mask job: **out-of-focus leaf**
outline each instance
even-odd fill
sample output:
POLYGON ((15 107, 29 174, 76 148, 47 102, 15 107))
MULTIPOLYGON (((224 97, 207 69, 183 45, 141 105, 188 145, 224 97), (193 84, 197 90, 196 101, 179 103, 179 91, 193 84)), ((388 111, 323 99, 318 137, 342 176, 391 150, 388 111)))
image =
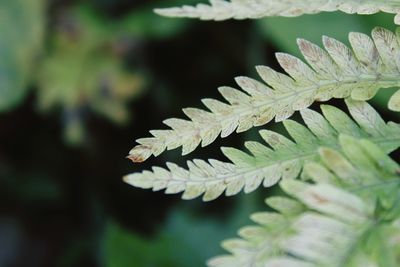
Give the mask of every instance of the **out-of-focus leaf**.
POLYGON ((119 25, 119 28, 126 32, 127 34, 131 34, 138 38, 167 38, 180 33, 190 24, 186 21, 182 20, 175 20, 162 17, 156 14, 150 9, 145 8, 139 11, 133 12, 129 14, 123 19, 119 25))
POLYGON ((187 20, 166 18, 155 13, 153 10, 161 6, 191 4, 195 4, 198 0, 160 0, 150 2, 142 8, 133 11, 129 13, 120 21, 115 24, 118 31, 129 36, 133 36, 140 39, 161 39, 173 37, 181 33, 191 25, 192 21, 187 20))
POLYGON ((35 65, 35 59, 41 47, 42 41, 44 20, 43 22, 44 0, 0 0, 0 30, 1 34, 0 45, 0 112, 11 109, 20 103, 26 94, 30 80, 31 80, 35 65))
POLYGON ((177 267, 175 266, 184 267, 203 266, 206 258, 219 250, 218 246, 214 246, 223 235, 223 225, 217 223, 213 221, 197 221, 186 214, 179 212, 171 214, 165 229, 161 231, 157 237, 148 239, 123 229, 114 223, 110 223, 107 229, 105 241, 105 267, 130 267, 134 266, 147 267, 177 267))
POLYGON ((36 173, 32 172, 28 174, 18 175, 13 175, 7 172, 2 176, 0 178, 0 183, 2 191, 6 195, 12 196, 13 199, 17 199, 25 203, 31 203, 29 204, 44 202, 50 202, 54 203, 58 201, 63 197, 62 192, 59 185, 53 180, 49 177, 40 173, 36 173))
POLYGON ((131 98, 138 94, 141 88, 142 78, 125 70, 123 66, 123 54, 126 49, 126 43, 115 35, 114 27, 106 21, 99 18, 87 8, 73 9, 59 17, 57 28, 52 37, 50 50, 42 64, 39 77, 38 103, 41 110, 48 110, 56 106, 62 106, 65 111, 66 137, 71 143, 80 143, 83 138, 82 110, 87 109, 94 111, 120 124, 126 122, 129 117, 126 105, 131 98))
POLYGON ((249 222, 246 215, 258 209, 258 201, 257 194, 241 195, 232 211, 223 222, 208 218, 203 216, 199 218, 191 214, 188 209, 191 205, 186 208, 182 206, 171 212, 165 224, 154 237, 146 238, 122 228, 113 222, 109 222, 106 229, 104 241, 104 257, 105 267, 131 267, 135 266, 146 267, 192 267, 203 266, 206 259, 222 251, 220 247, 216 245, 219 241, 232 235, 239 226, 249 222))

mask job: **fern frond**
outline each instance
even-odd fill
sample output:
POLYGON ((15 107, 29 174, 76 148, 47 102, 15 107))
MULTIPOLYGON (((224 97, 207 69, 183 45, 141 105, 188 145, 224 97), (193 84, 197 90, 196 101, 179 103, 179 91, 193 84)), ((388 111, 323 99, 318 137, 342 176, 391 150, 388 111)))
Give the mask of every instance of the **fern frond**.
MULTIPOLYGON (((266 66, 257 66, 257 71, 266 84, 257 81, 246 77, 239 77, 235 79, 244 92, 230 87, 222 87, 218 89, 229 104, 213 99, 202 99, 209 111, 195 108, 184 109, 184 113, 188 116, 190 120, 172 118, 163 122, 172 129, 150 131, 153 137, 137 139, 139 144, 130 151, 128 158, 135 162, 142 162, 152 155, 157 156, 167 149, 174 149, 182 146, 182 154, 189 154, 201 143, 203 147, 213 142, 218 136, 225 137, 234 132, 243 132, 252 127, 264 125, 274 118, 278 121, 285 120, 298 110, 302 110, 308 107, 315 101, 326 101, 332 98, 344 98, 351 97, 356 100, 367 100, 373 97, 380 88, 396 87, 400 85, 400 54, 399 33, 395 34, 383 28, 376 28, 372 33, 372 39, 363 33, 351 33, 349 37, 353 51, 337 40, 327 37, 322 38, 326 51, 315 45, 305 40, 298 40, 299 47, 309 65, 290 55, 282 53, 277 53, 277 58, 280 64, 289 75, 279 73, 266 66)), ((389 108, 399 111, 399 93, 396 93, 390 102, 389 108)))
POLYGON ((358 138, 366 138, 376 143, 386 152, 392 151, 400 146, 400 125, 391 122, 386 124, 375 110, 366 102, 350 100, 346 103, 356 123, 342 111, 332 106, 326 105, 322 106, 323 115, 309 109, 302 110, 301 115, 308 128, 294 121, 288 120, 283 122, 285 127, 295 142, 275 132, 264 130, 260 131, 261 136, 272 149, 257 142, 245 142, 246 148, 252 153, 250 155, 239 150, 231 148, 223 148, 223 153, 229 158, 232 163, 223 162, 215 160, 204 161, 200 160, 188 161, 188 170, 171 163, 167 163, 168 169, 154 167, 152 171, 145 171, 141 173, 135 173, 125 176, 124 180, 133 186, 158 190, 166 189, 166 193, 178 193, 184 191, 183 199, 191 199, 197 197, 204 193, 203 200, 207 201, 215 199, 224 192, 228 196, 236 194, 243 189, 247 193, 252 191, 259 187, 261 183, 266 187, 274 185, 281 179, 293 179, 297 177, 306 161, 316 160, 318 156, 318 147, 323 146, 339 149, 338 140, 339 133, 349 135, 358 138))
POLYGON ((322 159, 326 164, 309 163, 304 170, 305 176, 312 178, 312 183, 293 180, 282 180, 281 185, 282 189, 293 198, 279 197, 268 198, 266 202, 278 212, 262 212, 254 214, 250 217, 260 225, 245 227, 239 231, 240 238, 224 241, 223 246, 231 255, 220 256, 210 260, 207 264, 211 267, 346 267, 362 267, 366 266, 383 267, 392 267, 400 265, 399 226, 398 219, 400 215, 398 204, 400 184, 399 166, 374 144, 366 140, 359 140, 341 135, 342 154, 330 148, 321 148, 319 152, 322 159), (382 252, 383 247, 385 251, 385 257, 375 257, 382 252), (326 178, 322 182, 321 177, 326 178))
POLYGON ((154 10, 158 14, 170 17, 179 17, 198 18, 202 20, 214 20, 218 21, 230 19, 255 19, 265 17, 281 16, 286 17, 294 17, 306 14, 313 14, 323 12, 341 11, 350 14, 373 14, 381 11, 387 13, 396 14, 395 23, 400 25, 400 1, 361 0, 332 0, 328 1, 320 0, 289 0, 285 1, 279 0, 210 0, 210 4, 198 4, 195 6, 188 6, 159 9, 154 10))

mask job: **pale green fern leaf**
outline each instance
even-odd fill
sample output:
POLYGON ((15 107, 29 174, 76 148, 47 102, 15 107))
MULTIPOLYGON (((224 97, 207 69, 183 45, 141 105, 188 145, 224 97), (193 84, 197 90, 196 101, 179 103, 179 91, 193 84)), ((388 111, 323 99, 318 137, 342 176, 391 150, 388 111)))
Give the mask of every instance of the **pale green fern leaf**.
POLYGON ((269 187, 275 184, 281 179, 293 179, 298 176, 305 162, 318 159, 318 148, 322 146, 340 149, 338 142, 338 133, 345 134, 358 138, 366 138, 376 143, 386 152, 391 152, 400 146, 400 125, 391 122, 385 123, 376 111, 367 102, 348 100, 347 105, 355 121, 342 111, 332 106, 326 105, 322 106, 323 115, 309 109, 302 110, 301 115, 308 128, 292 120, 287 120, 283 122, 293 141, 278 133, 266 130, 260 130, 261 136, 271 148, 257 142, 246 142, 245 146, 252 153, 249 154, 233 148, 223 148, 222 151, 231 163, 214 160, 205 161, 201 160, 188 161, 188 170, 171 163, 167 163, 168 169, 154 167, 152 171, 145 171, 141 173, 135 173, 125 176, 124 180, 131 185, 142 188, 151 188, 155 191, 165 189, 167 194, 183 192, 183 199, 191 199, 204 194, 203 200, 207 201, 212 200, 224 193, 228 196, 234 195, 243 190, 247 193, 251 192, 260 186, 269 187))
POLYGON ((214 267, 350 267, 394 267, 400 264, 399 218, 400 214, 398 205, 400 184, 399 165, 391 159, 376 145, 365 139, 358 140, 347 136, 340 136, 340 142, 343 154, 330 148, 320 148, 320 156, 325 164, 309 163, 304 169, 304 176, 309 178, 312 182, 302 182, 294 180, 282 180, 281 187, 292 199, 281 196, 267 199, 267 203, 278 212, 263 212, 255 213, 250 217, 259 225, 242 228, 239 232, 240 238, 225 241, 222 245, 231 254, 217 257, 210 260, 207 266, 214 267), (385 257, 376 257, 383 252, 381 248, 385 248, 385 257), (321 181, 321 175, 327 179, 321 181))
POLYGON ((265 17, 281 16, 286 17, 293 17, 305 14, 312 14, 324 12, 340 11, 351 14, 373 14, 381 11, 388 13, 396 14, 395 23, 400 25, 400 1, 396 0, 392 1, 372 0, 332 0, 328 1, 324 0, 288 0, 284 1, 280 0, 210 0, 208 4, 198 4, 195 6, 190 6, 186 5, 181 7, 177 7, 160 9, 156 9, 155 12, 161 15, 172 17, 179 17, 198 18, 204 20, 218 20, 216 21, 231 19, 255 19, 265 17))
MULTIPOLYGON (((182 147, 182 154, 187 154, 191 152, 200 144, 206 146, 213 142, 218 136, 225 137, 234 132, 243 132, 252 127, 266 124, 274 118, 277 122, 284 120, 291 116, 296 110, 303 110, 311 105, 315 101, 326 101, 332 98, 345 98, 350 97, 356 100, 367 100, 373 97, 380 88, 396 87, 400 85, 400 54, 399 35, 382 28, 376 28, 372 33, 372 39, 365 34, 357 33, 351 33, 349 38, 352 46, 352 50, 337 40, 327 37, 323 38, 325 50, 305 40, 298 40, 299 47, 308 64, 293 56, 282 53, 277 54, 278 61, 288 75, 277 72, 266 66, 257 66, 257 70, 265 84, 246 77, 237 77, 236 81, 243 91, 228 87, 218 88, 227 103, 212 99, 204 99, 203 102, 209 111, 193 108, 184 109, 184 113, 188 116, 189 120, 173 118, 163 121, 171 129, 150 131, 152 137, 137 139, 138 145, 131 150, 128 157, 135 162, 141 162, 153 155, 157 156, 167 149, 182 147)), ((394 110, 398 110, 399 93, 396 93, 389 102, 389 107, 394 110)))

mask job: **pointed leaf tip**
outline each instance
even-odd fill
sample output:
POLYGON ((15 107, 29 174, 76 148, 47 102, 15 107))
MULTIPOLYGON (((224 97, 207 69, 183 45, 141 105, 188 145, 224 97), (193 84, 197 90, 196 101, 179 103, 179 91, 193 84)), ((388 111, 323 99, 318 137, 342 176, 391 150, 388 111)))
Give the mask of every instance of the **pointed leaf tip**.
POLYGON ((126 176, 123 176, 122 180, 126 183, 130 184, 128 183, 130 183, 129 180, 129 175, 124 175, 126 176))
POLYGON ((396 91, 391 97, 389 101, 388 106, 390 110, 399 112, 400 110, 400 90, 396 91))
POLYGON ((149 146, 143 145, 137 145, 130 151, 128 156, 126 158, 130 159, 131 161, 135 163, 139 163, 143 162, 151 156, 151 149, 149 146))

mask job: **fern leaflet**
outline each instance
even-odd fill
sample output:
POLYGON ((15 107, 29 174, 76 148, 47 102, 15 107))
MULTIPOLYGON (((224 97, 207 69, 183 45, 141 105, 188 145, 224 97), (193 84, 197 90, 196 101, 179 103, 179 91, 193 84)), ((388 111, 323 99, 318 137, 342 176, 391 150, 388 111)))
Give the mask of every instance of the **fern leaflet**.
MULTIPOLYGON (((299 47, 309 65, 290 55, 282 53, 277 53, 277 58, 280 64, 289 75, 279 73, 266 66, 257 66, 257 71, 266 84, 257 81, 246 77, 239 77, 235 80, 245 92, 229 87, 220 87, 219 91, 229 104, 213 99, 202 99, 209 111, 195 108, 184 108, 184 112, 191 120, 171 118, 163 122, 172 129, 150 131, 153 137, 143 138, 136 140, 139 144, 130 151, 128 158, 135 162, 141 162, 153 155, 157 156, 167 149, 174 149, 182 146, 182 154, 189 154, 201 143, 204 147, 213 142, 218 136, 225 137, 234 132, 243 132, 252 127, 264 125, 273 119, 280 121, 287 119, 297 110, 303 110, 311 105, 315 101, 326 101, 332 98, 345 98, 350 97, 356 100, 367 100, 373 97, 380 88, 396 87, 400 85, 400 32, 394 33, 382 28, 375 28, 372 33, 372 39, 363 33, 351 33, 349 37, 353 50, 336 40, 328 37, 322 38, 326 51, 315 45, 305 40, 298 40, 299 47)), ((400 93, 397 92, 389 102, 389 108, 400 111, 400 93)))
POLYGON ((257 142, 246 142, 246 146, 252 155, 233 148, 222 148, 223 152, 233 163, 228 163, 210 159, 209 162, 201 160, 188 161, 188 170, 171 163, 167 163, 168 169, 153 167, 153 171, 145 171, 141 173, 134 173, 124 177, 125 181, 134 186, 144 188, 151 188, 155 191, 165 189, 167 193, 178 193, 184 191, 183 199, 191 199, 197 197, 204 193, 203 200, 207 201, 215 199, 224 192, 229 196, 236 194, 243 189, 247 193, 252 191, 259 187, 262 182, 265 187, 273 186, 281 179, 293 179, 297 177, 306 161, 316 160, 318 156, 318 148, 322 146, 340 149, 338 142, 339 133, 349 135, 358 138, 366 138, 376 143, 386 152, 391 152, 400 146, 400 125, 390 122, 386 124, 375 110, 368 103, 361 101, 355 101, 348 99, 347 105, 352 116, 357 123, 352 120, 342 111, 332 106, 326 105, 322 106, 323 115, 309 109, 302 110, 301 114, 308 128, 294 121, 288 120, 283 122, 287 130, 295 142, 293 142, 282 135, 271 131, 261 130, 260 133, 263 138, 273 149, 267 147, 257 142))
POLYGON ((161 15, 172 17, 179 17, 198 18, 204 20, 215 20, 217 21, 231 19, 253 19, 276 16, 293 17, 305 14, 312 14, 324 12, 340 11, 351 14, 373 14, 382 11, 388 13, 396 14, 395 23, 400 25, 400 1, 360 0, 332 0, 328 1, 324 0, 288 0, 284 1, 280 0, 210 0, 210 4, 199 4, 195 6, 188 6, 160 9, 156 9, 155 12, 161 15))
POLYGON ((362 267, 366 266, 383 267, 394 267, 400 265, 400 211, 398 205, 400 184, 399 165, 386 156, 385 152, 369 141, 356 139, 345 136, 340 137, 343 154, 329 148, 323 148, 319 150, 324 165, 313 163, 306 164, 303 174, 314 183, 286 180, 281 182, 282 189, 294 198, 278 197, 267 198, 266 202, 278 212, 262 212, 254 214, 250 217, 260 225, 245 227, 238 232, 242 239, 232 239, 224 242, 222 246, 232 254, 211 259, 207 264, 211 267, 337 267, 362 267), (376 257, 381 251, 385 247, 385 257, 376 257))

